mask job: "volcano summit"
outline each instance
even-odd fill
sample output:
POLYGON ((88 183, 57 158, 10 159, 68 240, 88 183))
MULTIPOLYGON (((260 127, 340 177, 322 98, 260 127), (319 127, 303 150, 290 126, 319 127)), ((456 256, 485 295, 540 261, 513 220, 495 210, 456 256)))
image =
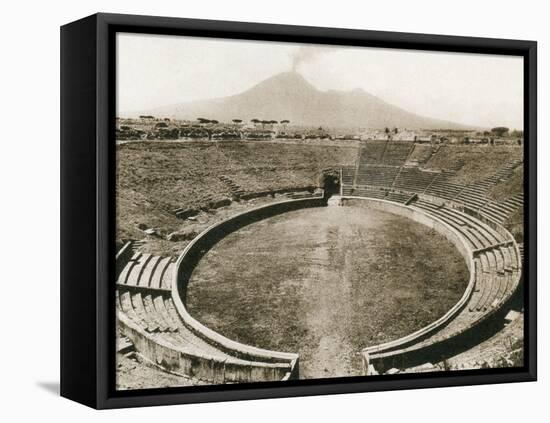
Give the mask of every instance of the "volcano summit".
POLYGON ((248 121, 254 118, 274 120, 289 119, 294 125, 340 127, 368 127, 372 128, 399 127, 415 129, 466 129, 463 125, 451 122, 420 116, 388 103, 377 97, 361 89, 346 91, 329 90, 324 92, 316 88, 297 72, 284 72, 264 80, 242 93, 226 97, 175 104, 139 112, 134 114, 151 114, 155 116, 193 120, 200 116, 221 121, 229 121, 236 118, 248 121))

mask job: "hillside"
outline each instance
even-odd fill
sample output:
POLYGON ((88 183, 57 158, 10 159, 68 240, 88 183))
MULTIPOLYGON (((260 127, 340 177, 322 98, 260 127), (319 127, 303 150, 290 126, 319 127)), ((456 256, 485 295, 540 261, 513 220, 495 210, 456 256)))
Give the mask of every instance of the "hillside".
POLYGON ((333 90, 325 91, 318 90, 297 72, 285 72, 264 80, 248 90, 239 94, 227 97, 172 105, 128 114, 129 118, 142 114, 151 114, 155 116, 182 119, 195 119, 200 116, 225 122, 237 118, 247 122, 254 118, 266 120, 276 120, 289 119, 293 124, 309 126, 352 127, 359 126, 373 128, 395 127, 417 129, 465 129, 464 125, 420 116, 390 104, 364 90, 340 91, 333 90))
POLYGON ((138 239, 144 235, 137 225, 144 224, 148 227, 161 228, 168 233, 178 229, 183 221, 175 216, 174 210, 179 208, 208 209, 211 202, 231 197, 231 188, 219 176, 225 176, 248 193, 285 189, 296 189, 317 184, 318 177, 323 169, 353 164, 357 153, 355 148, 318 146, 282 145, 271 143, 257 143, 235 142, 214 144, 206 142, 170 143, 148 141, 117 145, 117 240, 138 239))

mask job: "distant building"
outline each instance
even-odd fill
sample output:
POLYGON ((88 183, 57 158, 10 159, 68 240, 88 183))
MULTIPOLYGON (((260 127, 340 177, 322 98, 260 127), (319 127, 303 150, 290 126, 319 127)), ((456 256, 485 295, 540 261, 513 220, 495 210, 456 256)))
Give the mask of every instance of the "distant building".
POLYGON ((418 136, 416 132, 411 130, 402 130, 402 131, 395 133, 392 135, 392 139, 398 141, 414 141, 416 140, 418 136))

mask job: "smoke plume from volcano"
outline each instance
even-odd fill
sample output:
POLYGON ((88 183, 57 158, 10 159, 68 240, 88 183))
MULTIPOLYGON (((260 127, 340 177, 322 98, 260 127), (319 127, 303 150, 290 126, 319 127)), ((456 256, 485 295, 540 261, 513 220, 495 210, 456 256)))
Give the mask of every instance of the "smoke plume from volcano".
POLYGON ((301 65, 312 61, 319 57, 334 51, 334 49, 330 47, 312 46, 302 46, 292 53, 291 52, 292 66, 292 71, 297 71, 298 67, 301 65))

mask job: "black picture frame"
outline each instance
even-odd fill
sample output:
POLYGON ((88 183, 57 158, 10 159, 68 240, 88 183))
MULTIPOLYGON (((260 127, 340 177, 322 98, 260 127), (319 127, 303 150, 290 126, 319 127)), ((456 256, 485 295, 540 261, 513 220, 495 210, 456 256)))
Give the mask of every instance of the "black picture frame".
POLYGON ((536 324, 536 278, 537 200, 536 196, 537 140, 537 43, 527 41, 294 26, 111 14, 99 13, 61 27, 61 395, 97 409, 313 395, 533 381, 537 378, 536 324), (109 278, 115 266, 114 214, 115 136, 115 36, 116 32, 132 32, 240 39, 429 50, 436 51, 516 55, 524 57, 524 75, 525 189, 525 265, 524 269, 525 357, 524 368, 471 370, 436 373, 374 376, 246 384, 118 391, 114 390, 114 285, 109 278))

